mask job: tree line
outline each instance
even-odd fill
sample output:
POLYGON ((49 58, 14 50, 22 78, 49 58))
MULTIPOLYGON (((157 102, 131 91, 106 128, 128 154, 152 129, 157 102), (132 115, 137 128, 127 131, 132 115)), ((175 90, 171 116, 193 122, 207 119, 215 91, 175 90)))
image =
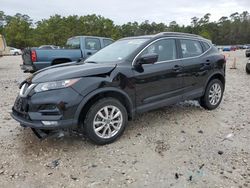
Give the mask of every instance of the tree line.
POLYGON ((250 44, 250 14, 246 11, 240 13, 236 12, 228 16, 223 16, 217 21, 210 21, 211 14, 209 12, 200 18, 196 17, 191 18, 191 21, 189 25, 179 25, 175 20, 167 24, 161 23, 150 22, 147 20, 141 23, 135 22, 130 22, 120 25, 116 25, 112 20, 96 14, 81 16, 74 15, 65 17, 56 14, 47 19, 43 19, 35 23, 28 15, 17 13, 15 16, 7 15, 2 11, 0 11, 0 34, 4 35, 8 45, 19 48, 38 46, 46 44, 52 44, 60 46, 63 46, 68 38, 77 35, 88 35, 108 37, 115 39, 115 40, 123 37, 143 35, 154 34, 167 31, 174 32, 183 32, 197 34, 209 39, 218 45, 223 45, 250 44))

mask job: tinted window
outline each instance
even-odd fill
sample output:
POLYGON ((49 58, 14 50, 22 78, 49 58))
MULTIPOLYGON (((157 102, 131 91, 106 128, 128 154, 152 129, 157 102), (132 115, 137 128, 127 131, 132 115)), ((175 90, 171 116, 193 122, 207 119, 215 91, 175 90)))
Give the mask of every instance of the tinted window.
POLYGON ((100 50, 101 48, 100 40, 95 38, 86 38, 85 43, 86 49, 91 50, 100 50))
POLYGON ((204 47, 204 50, 207 51, 210 47, 208 43, 206 42, 202 42, 204 47))
POLYGON ((68 39, 67 44, 66 42, 66 47, 72 49, 80 49, 80 38, 72 38, 68 39))
POLYGON ((44 46, 43 49, 52 49, 52 47, 50 46, 44 46))
POLYGON ((113 44, 113 41, 108 39, 103 39, 103 41, 104 47, 110 45, 112 42, 113 44))
POLYGON ((161 61, 165 61, 172 60, 176 59, 176 49, 175 40, 173 39, 163 39, 154 43, 149 46, 143 51, 141 55, 148 54, 152 54, 154 53, 158 54, 158 62, 161 61))
POLYGON ((193 57, 201 55, 203 53, 201 45, 199 41, 193 40, 180 40, 182 51, 183 56, 184 58, 189 57, 193 57))

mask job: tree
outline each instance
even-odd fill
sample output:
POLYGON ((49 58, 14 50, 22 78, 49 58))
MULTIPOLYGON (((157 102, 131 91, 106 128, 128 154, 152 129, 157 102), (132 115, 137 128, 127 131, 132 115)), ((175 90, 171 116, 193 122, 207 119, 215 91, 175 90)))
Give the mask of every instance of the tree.
POLYGON ((19 48, 23 48, 27 46, 32 43, 32 39, 29 37, 31 36, 30 33, 31 29, 32 21, 28 15, 23 15, 19 13, 16 14, 16 15, 12 17, 8 17, 6 21, 6 25, 4 27, 4 31, 6 39, 8 43, 8 45, 14 46, 19 48))
POLYGON ((112 20, 99 15, 94 14, 82 16, 73 15, 65 17, 58 15, 53 15, 47 19, 43 19, 35 23, 32 20, 28 15, 17 13, 15 16, 7 15, 2 11, 0 11, 0 34, 4 35, 7 41, 7 44, 11 46, 22 48, 29 46, 38 46, 46 44, 51 44, 63 46, 69 37, 80 35, 90 35, 110 37, 116 40, 123 37, 143 35, 154 34, 165 31, 178 32, 182 32, 198 34, 206 38, 210 39, 215 43, 219 45, 226 44, 241 44, 250 43, 250 17, 248 12, 244 11, 241 13, 235 12, 228 17, 223 15, 217 22, 210 22, 211 13, 205 14, 202 18, 192 17, 191 20, 191 24, 185 26, 181 26, 175 21, 170 22, 169 25, 162 23, 150 22, 147 20, 141 23, 135 22, 130 22, 120 25, 116 25, 112 20))

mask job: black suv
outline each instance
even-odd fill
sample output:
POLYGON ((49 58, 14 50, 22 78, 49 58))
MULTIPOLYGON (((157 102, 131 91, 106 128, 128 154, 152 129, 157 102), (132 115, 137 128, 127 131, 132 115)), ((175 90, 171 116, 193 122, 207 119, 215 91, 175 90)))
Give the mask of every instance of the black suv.
POLYGON ((225 85, 225 58, 218 51, 209 40, 196 35, 180 33, 162 33, 155 35, 124 38, 106 47, 87 59, 83 62, 69 63, 55 66, 44 69, 36 73, 31 77, 24 81, 20 86, 21 89, 13 107, 12 117, 25 127, 30 127, 36 134, 41 135, 56 129, 66 129, 71 128, 79 131, 83 131, 92 141, 98 144, 105 144, 110 143, 117 139, 123 133, 128 121, 132 119, 136 114, 151 110, 182 101, 192 99, 199 100, 201 106, 209 110, 215 109, 220 103, 222 99, 225 85))

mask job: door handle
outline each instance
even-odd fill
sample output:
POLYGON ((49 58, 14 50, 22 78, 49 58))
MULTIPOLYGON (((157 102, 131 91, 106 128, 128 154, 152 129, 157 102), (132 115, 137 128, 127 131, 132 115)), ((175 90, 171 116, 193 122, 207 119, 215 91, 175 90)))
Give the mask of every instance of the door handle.
POLYGON ((209 59, 207 59, 205 64, 203 65, 209 66, 211 64, 209 59))
POLYGON ((211 68, 211 62, 208 60, 206 60, 206 62, 202 64, 201 68, 200 69, 201 71, 208 70, 211 68))
POLYGON ((182 69, 182 67, 178 65, 175 65, 173 68, 174 71, 178 71, 182 69))

